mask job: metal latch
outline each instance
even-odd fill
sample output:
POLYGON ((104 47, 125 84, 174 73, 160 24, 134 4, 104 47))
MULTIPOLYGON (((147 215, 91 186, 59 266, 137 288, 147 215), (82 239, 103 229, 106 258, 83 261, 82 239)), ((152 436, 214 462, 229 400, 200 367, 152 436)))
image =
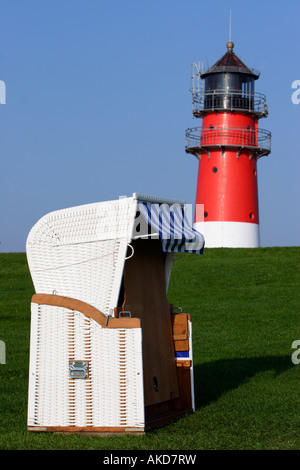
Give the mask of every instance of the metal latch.
POLYGON ((120 312, 119 313, 119 318, 125 318, 123 317, 130 318, 131 318, 131 312, 129 311, 122 311, 120 312))
POLYGON ((69 368, 70 378, 77 379, 84 379, 88 377, 88 362, 86 361, 70 361, 69 364, 69 368))

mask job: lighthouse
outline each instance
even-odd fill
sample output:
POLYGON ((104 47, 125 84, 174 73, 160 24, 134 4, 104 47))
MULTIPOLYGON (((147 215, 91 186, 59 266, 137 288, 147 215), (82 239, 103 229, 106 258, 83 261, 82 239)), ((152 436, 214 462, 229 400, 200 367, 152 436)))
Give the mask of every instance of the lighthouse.
POLYGON ((192 64, 191 87, 194 117, 202 119, 202 126, 188 129, 186 133, 186 152, 198 157, 198 173, 194 222, 194 228, 204 235, 206 247, 233 247, 254 248, 259 246, 259 218, 257 164, 258 158, 271 154, 271 133, 258 127, 259 120, 269 115, 265 95, 255 92, 255 82, 259 77, 259 73, 247 67, 235 53, 233 41, 229 40, 226 53, 211 67, 204 71, 199 63, 192 64))

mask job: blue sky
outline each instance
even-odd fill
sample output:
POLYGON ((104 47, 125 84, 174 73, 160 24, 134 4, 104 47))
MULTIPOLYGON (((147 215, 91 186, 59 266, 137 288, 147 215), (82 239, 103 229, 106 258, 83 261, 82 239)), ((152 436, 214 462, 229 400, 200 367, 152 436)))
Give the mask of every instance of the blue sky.
POLYGON ((250 68, 263 69, 260 78, 256 83, 256 91, 266 95, 269 109, 269 118, 261 120, 259 127, 272 131, 272 154, 258 161, 261 246, 284 246, 299 245, 300 222, 299 209, 300 105, 292 104, 292 81, 300 80, 299 59, 299 0, 282 2, 233 0, 208 2, 197 0, 0 0, 0 79, 6 83, 6 104, 0 104, 1 135, 0 144, 0 252, 24 252, 28 233, 37 220, 48 212, 77 205, 113 199, 136 192, 185 200, 194 206, 198 166, 196 158, 185 153, 185 130, 202 124, 193 117, 190 88, 190 63, 199 61, 212 66, 225 52, 229 34, 229 11, 232 10, 232 39, 235 45, 234 51, 250 68))

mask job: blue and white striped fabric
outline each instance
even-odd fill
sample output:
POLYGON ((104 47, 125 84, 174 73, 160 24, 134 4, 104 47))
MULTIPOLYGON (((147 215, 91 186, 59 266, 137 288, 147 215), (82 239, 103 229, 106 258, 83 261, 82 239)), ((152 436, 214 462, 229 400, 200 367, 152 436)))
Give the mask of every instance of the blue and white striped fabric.
POLYGON ((204 236, 191 227, 186 214, 185 215, 184 207, 178 204, 156 204, 145 202, 139 202, 139 207, 142 214, 148 224, 151 225, 161 238, 163 251, 168 252, 188 252, 202 254, 204 249, 204 236))

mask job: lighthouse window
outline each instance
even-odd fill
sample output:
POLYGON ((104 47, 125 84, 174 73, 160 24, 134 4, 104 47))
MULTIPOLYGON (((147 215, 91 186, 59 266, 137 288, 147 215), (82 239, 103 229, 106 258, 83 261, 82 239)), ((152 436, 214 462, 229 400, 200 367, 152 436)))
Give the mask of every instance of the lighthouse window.
POLYGON ((210 125, 209 129, 212 130, 214 129, 214 126, 212 125, 210 125))
POLYGON ((245 82, 243 82, 242 85, 242 96, 246 98, 249 96, 249 83, 245 82))
POLYGON ((215 174, 218 170, 217 167, 213 167, 213 170, 212 170, 215 174))
POLYGON ((245 97, 247 93, 246 92, 246 83, 243 82, 242 85, 242 96, 245 97))
POLYGON ((208 213, 206 212, 204 212, 204 217, 207 218, 208 217, 208 213))
POLYGON ((246 76, 241 78, 242 82, 242 96, 245 98, 250 98, 253 93, 254 89, 254 82, 253 78, 249 77, 250 76, 246 76))
POLYGON ((252 219, 254 218, 254 216, 252 212, 249 214, 249 218, 252 219))

